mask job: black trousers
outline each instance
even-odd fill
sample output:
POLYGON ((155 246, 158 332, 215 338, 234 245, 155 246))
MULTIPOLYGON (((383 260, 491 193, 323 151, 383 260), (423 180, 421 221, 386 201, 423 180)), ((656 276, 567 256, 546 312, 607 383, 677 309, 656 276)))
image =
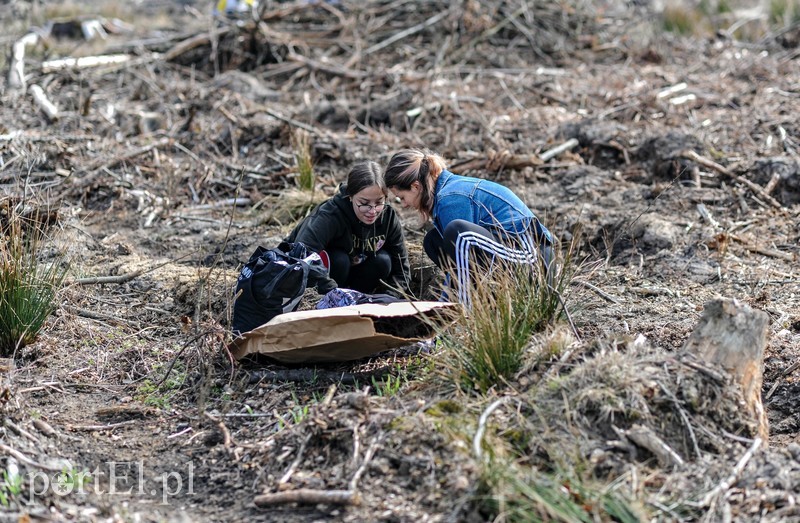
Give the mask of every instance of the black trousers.
POLYGON ((533 264, 542 261, 549 277, 551 273, 550 268, 553 257, 552 250, 549 245, 542 244, 527 235, 499 235, 483 227, 466 220, 454 220, 446 226, 443 236, 434 228, 426 234, 423 243, 424 250, 434 263, 444 271, 455 271, 459 301, 465 304, 469 304, 470 271, 478 269, 488 270, 497 258, 508 262, 533 264))
POLYGON ((386 281, 391 273, 392 263, 391 257, 386 251, 379 251, 373 256, 368 256, 360 263, 353 265, 349 254, 340 250, 327 250, 330 261, 329 273, 331 278, 335 280, 340 288, 346 288, 369 294, 374 293, 381 281, 386 281))

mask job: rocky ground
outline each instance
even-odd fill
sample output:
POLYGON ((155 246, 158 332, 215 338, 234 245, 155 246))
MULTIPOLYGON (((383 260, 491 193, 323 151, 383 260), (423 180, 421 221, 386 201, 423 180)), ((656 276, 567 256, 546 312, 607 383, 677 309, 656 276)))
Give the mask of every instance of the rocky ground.
MULTIPOLYGON (((523 2, 268 2, 257 20, 213 20, 207 3, 143 1, 135 5, 5 2, 2 43, 7 50, 0 96, 0 175, 6 207, 23 202, 57 212, 53 243, 70 260, 71 271, 55 312, 35 342, 19 350, 0 379, 2 471, 16 463, 24 480, 17 493, 9 489, 0 520, 149 521, 479 521, 505 518, 487 504, 486 468, 472 448, 479 417, 496 399, 513 396, 493 415, 492 435, 505 442, 530 429, 528 463, 551 473, 562 464, 553 448, 580 448, 590 476, 637 507, 635 519, 771 521, 799 520, 800 288, 796 265, 800 251, 800 190, 796 115, 800 107, 800 69, 792 26, 745 41, 735 30, 682 35, 663 31, 663 14, 648 6, 569 1, 559 8, 523 2), (364 361, 321 367, 314 383, 287 379, 286 368, 263 361, 233 362, 227 353, 231 292, 239 268, 257 245, 274 246, 309 206, 329 195, 357 159, 386 162, 393 152, 407 146, 431 148, 444 156, 453 171, 502 181, 519 193, 563 243, 575 245, 582 265, 567 300, 576 332, 561 326, 541 336, 568 338, 570 350, 548 362, 527 365, 511 385, 481 396, 457 390, 446 378, 447 354, 400 350, 364 361), (732 298, 770 315, 762 394, 770 428, 768 445, 754 446, 754 437, 723 385, 697 381, 675 359, 711 299, 732 298), (109 34, 102 40, 52 34, 25 48, 25 87, 12 85, 12 45, 47 20, 94 20, 101 16, 109 34), (621 453, 611 424, 626 425, 634 411, 684 455, 683 466, 667 466, 645 451, 621 453), (317 177, 314 194, 298 189, 295 154, 304 139, 309 143, 317 177), (258 507, 256 496, 302 489, 328 493, 321 501, 258 507), (118 64, 57 69, 52 59, 111 54, 127 57, 118 64), (606 420, 592 393, 623 397, 606 420), (48 116, 32 96, 36 84, 59 111, 48 116), (702 402, 688 405, 687 383, 701 391, 702 402), (527 411, 528 399, 549 411, 527 411)), ((421 253, 422 222, 403 210, 418 295, 423 297, 432 267, 421 253)), ((737 22, 729 12, 715 23, 728 30, 737 22)))

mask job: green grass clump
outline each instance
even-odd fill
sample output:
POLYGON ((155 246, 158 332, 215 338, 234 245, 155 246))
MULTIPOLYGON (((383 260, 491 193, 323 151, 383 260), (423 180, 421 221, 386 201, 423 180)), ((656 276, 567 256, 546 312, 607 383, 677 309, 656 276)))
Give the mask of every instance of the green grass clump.
MULTIPOLYGON (((135 397, 145 405, 151 406, 163 410, 167 410, 171 408, 172 402, 179 393, 187 379, 188 375, 183 364, 178 361, 174 366, 165 380, 161 383, 155 382, 149 378, 145 379, 139 386, 135 397)), ((164 367, 161 363, 153 367, 153 371, 160 372, 164 367)))
POLYGON ((3 208, 3 233, 0 245, 0 356, 10 356, 18 349, 30 344, 36 337, 42 328, 47 318, 56 308, 55 298, 67 272, 67 266, 60 255, 45 261, 40 258, 48 239, 44 230, 45 226, 36 218, 23 218, 16 213, 13 206, 10 204, 3 208))
MULTIPOLYGON (((624 496, 601 485, 586 482, 556 473, 546 474, 531 468, 521 469, 513 465, 495 464, 488 465, 482 479, 487 493, 484 497, 483 509, 491 515, 509 523, 547 521, 592 523, 596 521, 615 521, 625 523, 636 523, 647 520, 642 510, 624 496)), ((489 520, 497 520, 493 517, 489 520)))
POLYGON ((402 375, 394 376, 392 374, 388 374, 385 378, 377 379, 373 376, 371 380, 372 382, 372 386, 377 396, 382 397, 392 397, 398 394, 403 385, 404 385, 408 382, 407 377, 402 375))
POLYGON ((563 257, 557 248, 553 249, 556 259, 552 262, 550 272, 546 272, 541 264, 536 265, 495 263, 489 273, 484 275, 472 274, 473 285, 470 290, 470 307, 456 324, 455 331, 444 333, 443 341, 454 363, 457 378, 463 388, 484 393, 493 387, 506 381, 519 371, 532 336, 556 322, 566 312, 563 303, 577 266, 572 257, 574 242, 563 257))

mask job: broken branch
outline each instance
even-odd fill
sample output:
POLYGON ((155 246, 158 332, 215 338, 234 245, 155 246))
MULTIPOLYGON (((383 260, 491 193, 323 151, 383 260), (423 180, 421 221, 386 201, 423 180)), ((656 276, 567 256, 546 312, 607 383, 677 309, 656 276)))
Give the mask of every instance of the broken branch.
POLYGON ((53 60, 42 63, 41 67, 42 73, 49 73, 62 70, 71 69, 83 69, 124 63, 133 60, 132 56, 125 54, 116 54, 114 55, 107 55, 91 56, 76 58, 66 58, 53 60))
POLYGON ((660 466, 667 467, 682 466, 685 462, 681 456, 665 442, 650 428, 643 425, 635 424, 628 430, 623 432, 626 437, 632 442, 638 446, 646 449, 656 456, 660 466))
MULTIPOLYGON (((178 43, 162 55, 162 59, 165 61, 171 61, 189 51, 198 47, 205 45, 210 45, 212 41, 212 34, 201 34, 199 35, 193 36, 178 43)), ((215 39, 226 34, 231 28, 222 28, 214 32, 214 37, 215 39)))
POLYGON ((38 463, 15 449, 0 442, 0 450, 12 456, 21 462, 33 467, 43 470, 54 472, 61 472, 63 467, 56 467, 38 463))
POLYGON ((732 172, 725 167, 715 162, 700 155, 694 151, 688 150, 681 153, 679 156, 686 159, 691 160, 705 167, 712 169, 733 179, 736 181, 745 185, 757 195, 764 199, 772 206, 778 209, 784 210, 782 205, 771 196, 764 191, 760 186, 749 180, 732 172))
POLYGON ((33 99, 36 104, 47 117, 50 122, 54 121, 58 119, 58 109, 47 97, 43 89, 38 85, 35 84, 30 86, 30 92, 33 99))
POLYGON ((559 145, 544 152, 540 156, 541 162, 546 162, 562 153, 567 151, 579 145, 579 140, 573 138, 559 145))
POLYGON ((12 54, 8 80, 10 88, 24 88, 26 84, 24 70, 24 58, 27 45, 35 45, 39 39, 38 35, 34 32, 30 32, 15 42, 12 47, 12 54))
POLYGON ((72 281, 73 284, 82 285, 107 284, 122 284, 132 280, 142 274, 143 270, 138 270, 130 273, 113 276, 104 276, 81 278, 72 281))

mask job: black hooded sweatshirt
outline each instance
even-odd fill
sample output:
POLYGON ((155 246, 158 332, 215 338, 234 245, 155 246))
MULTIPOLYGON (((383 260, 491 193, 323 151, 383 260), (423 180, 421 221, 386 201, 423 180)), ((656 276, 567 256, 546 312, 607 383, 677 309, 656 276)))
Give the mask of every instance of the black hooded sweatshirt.
MULTIPOLYGON (((323 250, 338 250, 348 253, 351 259, 362 256, 370 257, 383 248, 391 256, 392 264, 388 284, 409 294, 410 268, 401 223, 394 209, 387 204, 375 222, 369 225, 362 223, 356 216, 351 200, 346 192, 346 184, 341 184, 335 196, 317 207, 297 225, 285 240, 289 242, 301 242, 315 252, 323 250)), ((322 282, 317 287, 322 293, 338 286, 332 279, 328 282, 322 282)))

